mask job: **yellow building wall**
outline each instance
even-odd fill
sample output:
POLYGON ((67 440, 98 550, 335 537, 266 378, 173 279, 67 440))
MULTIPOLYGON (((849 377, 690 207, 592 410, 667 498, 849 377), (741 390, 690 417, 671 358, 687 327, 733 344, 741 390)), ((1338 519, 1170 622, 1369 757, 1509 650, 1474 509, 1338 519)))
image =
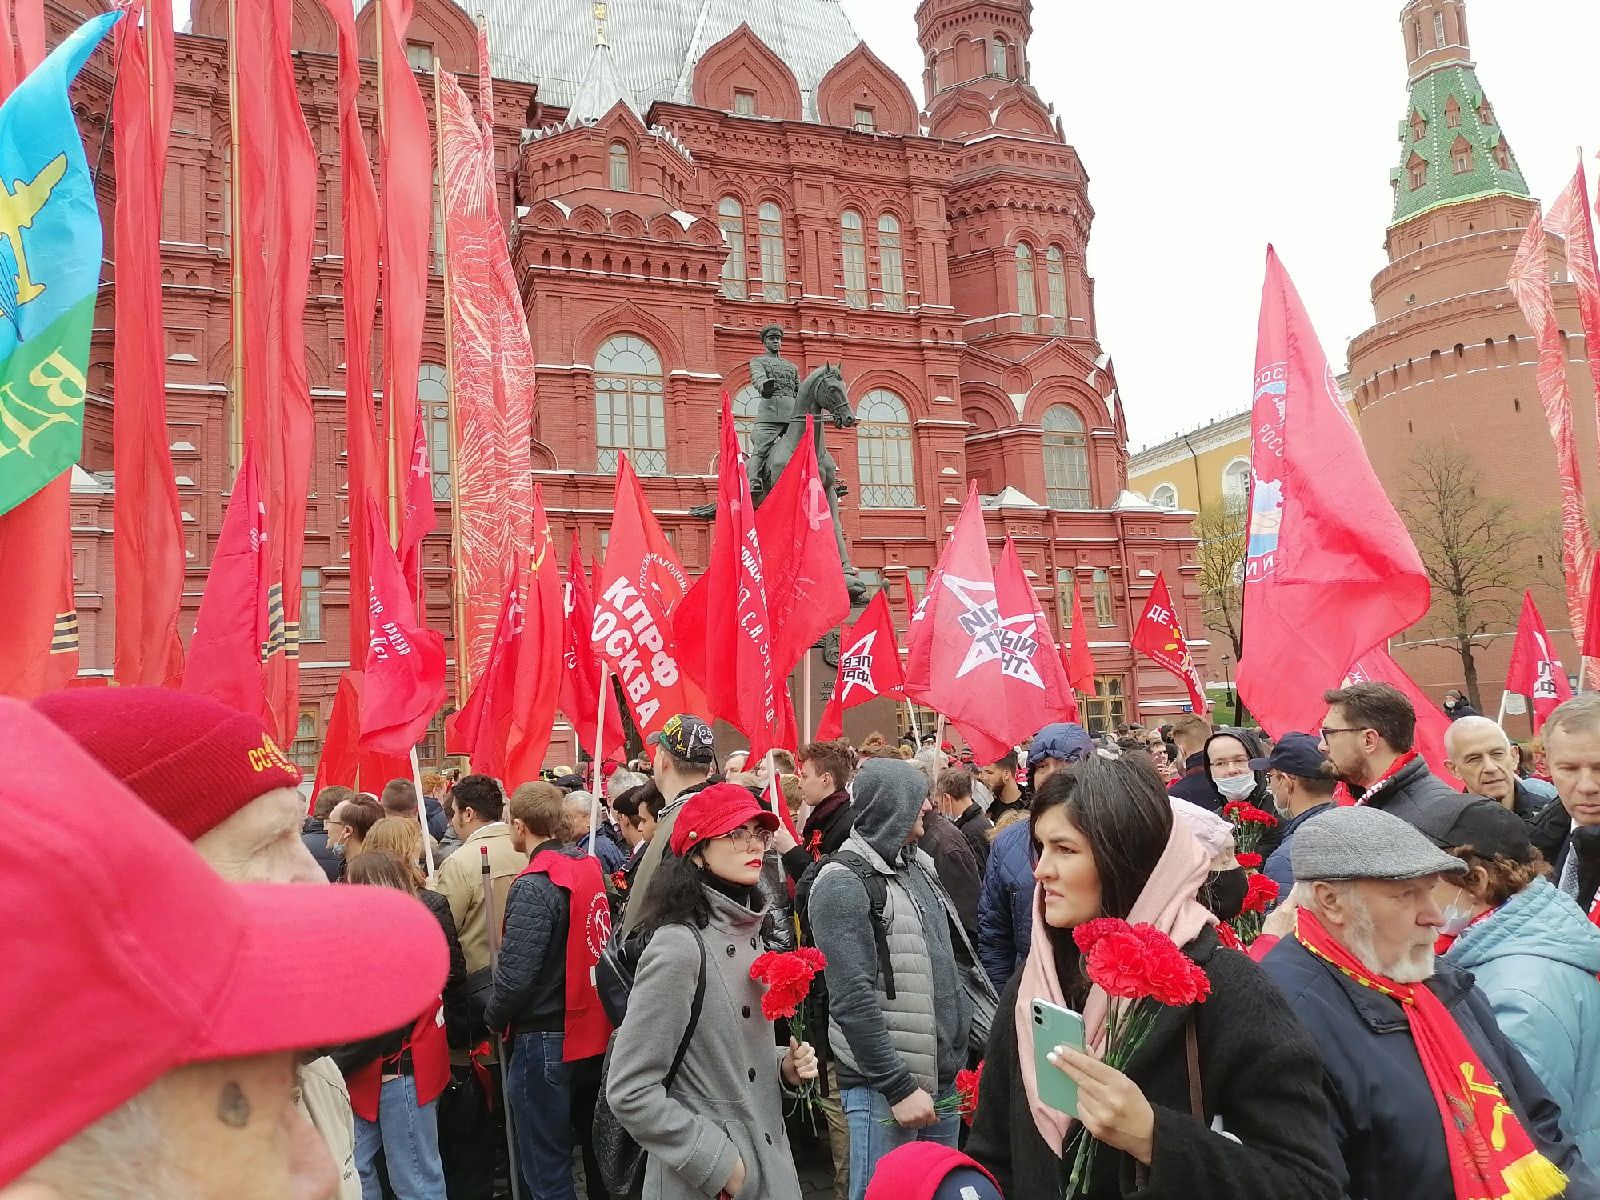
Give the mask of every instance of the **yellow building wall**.
POLYGON ((1154 502, 1158 488, 1169 487, 1176 493, 1176 508, 1197 511, 1203 504, 1218 503, 1224 498, 1224 474, 1232 464, 1243 463, 1247 471, 1250 449, 1247 424, 1235 438, 1215 447, 1202 450, 1192 456, 1185 450, 1182 457, 1150 470, 1138 471, 1136 461, 1130 463, 1129 488, 1154 502))

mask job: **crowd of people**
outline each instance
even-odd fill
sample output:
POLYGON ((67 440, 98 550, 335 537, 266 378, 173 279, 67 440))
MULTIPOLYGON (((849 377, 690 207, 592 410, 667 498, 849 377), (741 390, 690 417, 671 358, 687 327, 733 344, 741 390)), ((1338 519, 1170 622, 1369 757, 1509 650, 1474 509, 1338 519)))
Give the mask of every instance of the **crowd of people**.
POLYGON ((13 819, 56 834, 0 872, 9 978, 1 989, 0 1196, 5 1200, 382 1200, 799 1198, 802 1163, 829 1161, 837 1200, 1224 1196, 1241 1200, 1600 1200, 1600 694, 1568 700, 1545 721, 1537 758, 1455 696, 1440 777, 1415 748, 1417 715, 1402 692, 1370 682, 1328 692, 1325 725, 1273 738, 1188 713, 1154 729, 1046 725, 1026 746, 987 764, 935 737, 819 742, 749 760, 689 714, 671 718, 640 757, 600 781, 561 767, 534 781, 432 772, 365 791, 326 785, 307 803, 299 773, 254 718, 181 691, 75 689, 0 707, 0 746, 47 772, 7 772, 0 789, 13 819), (1128 981, 1155 970, 1160 945, 1182 955, 1166 962, 1161 1003, 1143 1007, 1128 981))

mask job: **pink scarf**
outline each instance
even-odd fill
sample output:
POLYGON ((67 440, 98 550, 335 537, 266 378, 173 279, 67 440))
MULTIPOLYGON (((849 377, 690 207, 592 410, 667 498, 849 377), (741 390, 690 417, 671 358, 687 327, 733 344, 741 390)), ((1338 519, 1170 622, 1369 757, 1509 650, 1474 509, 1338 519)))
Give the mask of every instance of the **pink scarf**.
MULTIPOLYGON (((1167 934, 1179 947, 1185 946, 1216 918, 1195 899, 1209 873, 1211 858, 1186 819, 1175 817, 1167 846, 1127 918, 1130 923, 1146 923, 1167 934)), ((1019 1064, 1028 1101, 1037 1130, 1055 1154, 1059 1155, 1075 1120, 1040 1102, 1033 1052, 1032 1000, 1038 999, 1068 1008, 1049 939, 1054 932, 1045 925, 1040 889, 1036 883, 1033 895, 1032 943, 1019 983, 1014 1016, 1016 1025, 1019 1064)), ((1110 999, 1098 987, 1091 988, 1083 1013, 1089 1054, 1101 1058, 1110 999)))

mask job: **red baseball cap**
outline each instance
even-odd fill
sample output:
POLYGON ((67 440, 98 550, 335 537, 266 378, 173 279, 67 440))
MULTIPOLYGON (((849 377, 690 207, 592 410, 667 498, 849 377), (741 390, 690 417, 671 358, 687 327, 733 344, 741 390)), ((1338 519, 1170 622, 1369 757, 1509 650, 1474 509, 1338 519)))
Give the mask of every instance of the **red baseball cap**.
POLYGON ((866 1191, 866 1200, 1004 1200, 992 1173, 957 1148, 928 1142, 914 1142, 896 1148, 878 1162, 866 1191))
POLYGON ((321 1047, 373 1037, 411 1022, 437 998, 449 967, 441 927, 425 907, 399 891, 374 887, 225 883, 175 830, 130 793, 46 717, 16 700, 0 699, 0 759, 49 763, 45 776, 13 772, 0 777, 0 823, 14 825, 35 820, 46 778, 50 795, 67 799, 49 806, 52 839, 9 862, 0 877, 0 957, 8 972, 0 993, 0 1188, 13 1181, 47 1154, 172 1070, 186 1064, 321 1047))
POLYGON ((669 846, 675 855, 683 857, 697 844, 726 834, 755 818, 764 829, 775 831, 780 825, 778 815, 760 804, 750 789, 733 783, 717 783, 691 795, 676 816, 669 846))

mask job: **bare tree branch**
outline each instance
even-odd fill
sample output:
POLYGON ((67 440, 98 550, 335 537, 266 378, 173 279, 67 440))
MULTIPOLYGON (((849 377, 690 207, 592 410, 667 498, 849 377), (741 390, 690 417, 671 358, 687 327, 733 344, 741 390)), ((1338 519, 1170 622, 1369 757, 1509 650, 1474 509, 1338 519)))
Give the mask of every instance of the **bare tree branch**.
POLYGON ((1246 548, 1247 514, 1243 500, 1230 499, 1201 505, 1193 527, 1198 540, 1197 555, 1204 618, 1208 628, 1226 634, 1230 640, 1235 662, 1242 656, 1243 566, 1246 548))

